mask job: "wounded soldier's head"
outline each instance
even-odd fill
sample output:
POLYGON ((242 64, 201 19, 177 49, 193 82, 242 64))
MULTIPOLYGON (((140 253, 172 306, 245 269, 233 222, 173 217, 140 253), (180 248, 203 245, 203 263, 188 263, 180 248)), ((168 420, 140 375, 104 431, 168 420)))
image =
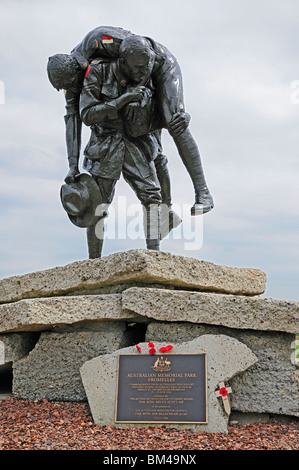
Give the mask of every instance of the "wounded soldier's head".
POLYGON ((67 90, 71 89, 76 90, 80 81, 82 71, 81 67, 75 58, 70 55, 66 54, 57 54, 50 57, 49 58, 47 66, 47 70, 49 79, 54 88, 58 90, 62 89, 67 90))

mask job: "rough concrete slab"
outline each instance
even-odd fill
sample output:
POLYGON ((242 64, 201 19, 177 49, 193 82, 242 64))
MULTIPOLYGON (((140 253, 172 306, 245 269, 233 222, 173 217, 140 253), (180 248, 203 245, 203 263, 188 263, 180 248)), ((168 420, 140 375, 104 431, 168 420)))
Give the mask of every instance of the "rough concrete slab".
POLYGON ((108 286, 124 284, 129 282, 154 283, 182 288, 190 288, 194 290, 204 290, 236 294, 257 295, 265 292, 266 276, 260 269, 230 267, 216 265, 210 262, 152 250, 131 250, 125 252, 115 253, 99 259, 77 261, 70 264, 45 270, 7 278, 0 280, 0 303, 6 303, 23 299, 74 294, 99 293, 99 289, 108 286))
POLYGON ((35 342, 35 338, 32 334, 28 333, 0 335, 0 369, 7 367, 7 365, 26 356, 29 352, 34 346, 35 342))
POLYGON ((137 315, 130 312, 123 312, 121 305, 121 294, 108 294, 104 295, 90 295, 59 297, 55 297, 23 300, 12 303, 0 305, 0 332, 29 331, 47 330, 54 326, 66 324, 73 324, 83 321, 113 320, 115 321, 136 319, 137 315))
POLYGON ((40 399, 78 401, 86 400, 85 394, 79 371, 81 365, 93 357, 113 351, 126 345, 125 334, 126 323, 122 322, 110 322, 105 321, 95 324, 86 326, 80 331, 65 331, 41 333, 40 338, 35 347, 26 358, 13 362, 13 395, 18 398, 29 399, 40 399))
POLYGON ((202 323, 226 326, 231 328, 248 329, 267 331, 279 331, 297 334, 299 323, 299 302, 269 299, 260 297, 254 297, 184 291, 173 291, 162 289, 142 288, 134 287, 122 292, 122 309, 160 321, 182 321, 194 323, 202 323))
POLYGON ((245 372, 234 377, 230 382, 232 389, 232 409, 245 413, 268 413, 276 415, 286 415, 299 417, 299 370, 291 360, 291 344, 295 335, 289 333, 232 329, 213 325, 197 325, 189 323, 165 322, 153 322, 148 325, 146 333, 145 340, 150 341, 152 337, 159 341, 164 341, 168 343, 189 341, 200 336, 210 334, 220 334, 232 337, 246 345, 258 358, 258 362, 245 372))
MULTIPOLYGON (((217 398, 215 394, 219 383, 223 381, 227 384, 231 378, 252 366, 257 360, 254 354, 246 346, 235 339, 222 335, 206 335, 182 344, 173 344, 173 353, 200 353, 205 352, 207 356, 208 420, 208 424, 171 424, 171 427, 182 428, 191 428, 196 431, 221 432, 227 432, 227 425, 229 417, 223 409, 222 400, 217 398)), ((99 425, 115 425, 115 405, 117 374, 117 359, 119 354, 136 354, 136 346, 131 346, 117 351, 113 353, 93 358, 82 365, 80 372, 87 397, 95 423, 99 425)), ((138 427, 147 425, 141 423, 135 424, 122 424, 118 423, 117 426, 131 426, 138 427)), ((157 342, 152 338, 157 350, 161 347, 166 345, 165 343, 157 342)), ((147 343, 140 343, 142 351, 148 351, 147 343)), ((168 354, 169 359, 172 354, 168 354)))

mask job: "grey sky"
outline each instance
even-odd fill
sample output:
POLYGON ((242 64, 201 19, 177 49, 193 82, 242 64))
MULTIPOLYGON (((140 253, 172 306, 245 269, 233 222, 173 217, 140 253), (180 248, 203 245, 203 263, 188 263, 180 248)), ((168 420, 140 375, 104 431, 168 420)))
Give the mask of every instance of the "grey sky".
MULTIPOLYGON (((184 252, 182 240, 166 240, 162 242, 162 250, 232 266, 261 268, 268 276, 266 296, 299 301, 299 187, 298 183, 299 107, 291 102, 292 82, 299 79, 298 45, 299 41, 299 4, 297 0, 162 0, 140 1, 64 0, 0 0, 0 80, 5 84, 5 104, 0 104, 0 278, 64 264, 87 257, 85 231, 72 225, 61 206, 58 192, 68 169, 64 138, 64 97, 49 84, 46 72, 47 57, 58 52, 67 53, 92 29, 100 25, 120 26, 135 33, 152 37, 170 49, 178 59, 183 72, 186 110, 192 115, 191 130, 199 145, 209 186, 215 201, 215 209, 204 217, 202 249, 184 252)), ((174 203, 192 205, 194 197, 190 179, 178 156, 173 142, 165 130, 163 141, 171 172, 174 203)), ((112 252, 145 246, 143 240, 107 240, 104 246, 104 255, 112 252)), ((118 185, 113 205, 124 194, 132 203, 137 201, 129 187, 121 180, 118 185)), ((89 135, 89 129, 84 129, 83 149, 89 135)))

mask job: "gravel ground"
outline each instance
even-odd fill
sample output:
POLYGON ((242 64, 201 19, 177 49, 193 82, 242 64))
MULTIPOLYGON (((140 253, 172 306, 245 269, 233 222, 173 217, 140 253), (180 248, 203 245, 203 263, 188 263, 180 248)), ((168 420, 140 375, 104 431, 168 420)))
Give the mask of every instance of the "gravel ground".
POLYGON ((87 403, 37 401, 30 401, 12 398, 0 401, 0 450, 142 450, 146 451, 153 450, 299 450, 299 427, 298 420, 284 422, 280 420, 276 422, 243 425, 236 423, 230 423, 228 434, 195 433, 190 430, 177 430, 171 427, 127 428, 120 428, 112 426, 99 426, 94 423, 87 403))

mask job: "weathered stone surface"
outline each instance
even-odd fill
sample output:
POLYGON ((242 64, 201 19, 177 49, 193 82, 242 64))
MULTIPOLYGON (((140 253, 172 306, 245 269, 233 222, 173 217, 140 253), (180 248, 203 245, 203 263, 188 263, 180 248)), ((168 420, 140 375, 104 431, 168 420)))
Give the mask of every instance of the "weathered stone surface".
POLYGON ((4 368, 6 368, 9 364, 26 356, 33 347, 35 342, 35 338, 32 334, 28 333, 22 333, 18 334, 14 334, 4 335, 0 336, 0 372, 4 368))
POLYGON ((293 333, 298 333, 299 317, 299 302, 269 299, 258 297, 239 296, 222 294, 193 292, 187 291, 171 291, 162 289, 142 288, 135 287, 122 292, 122 308, 159 321, 185 321, 195 323, 202 323, 227 326, 231 328, 278 331, 293 333))
POLYGON ((266 413, 299 416, 299 370, 291 360, 291 344, 294 338, 293 334, 278 332, 261 332, 250 330, 241 330, 211 325, 199 325, 173 322, 169 323, 153 322, 148 325, 145 340, 150 341, 154 338, 158 341, 164 341, 171 344, 189 341, 200 336, 210 334, 220 334, 233 337, 247 346, 258 357, 258 362, 243 373, 233 378, 230 382, 232 390, 231 398, 232 410, 241 411, 247 413, 266 413))
POLYGON ((22 300, 17 302, 0 305, 0 332, 27 331, 33 331, 49 329, 53 326, 65 324, 73 324, 83 321, 112 320, 133 320, 138 315, 127 312, 123 312, 121 305, 121 294, 107 294, 105 295, 92 295, 60 297, 22 300))
MULTIPOLYGON (((235 339, 222 335, 206 335, 182 344, 174 344, 173 353, 207 353, 208 411, 208 424, 171 424, 171 427, 184 428, 191 428, 196 431, 221 432, 227 432, 228 417, 223 408, 222 401, 214 395, 220 381, 226 382, 236 375, 252 366, 257 360, 254 354, 246 346, 235 339)), ((94 358, 84 363, 80 370, 81 375, 89 404, 95 423, 99 425, 115 425, 115 406, 117 371, 117 358, 119 354, 136 353, 136 348, 132 346, 109 354, 94 358)), ((157 350, 166 344, 157 342, 155 338, 150 338, 155 344, 157 350)), ((147 343, 140 344, 142 351, 148 351, 147 343)), ((128 426, 118 422, 117 426, 128 426)), ((140 423, 133 426, 147 426, 140 423)), ((156 422, 154 426, 159 426, 156 422)))
POLYGON ((41 399, 79 401, 86 400, 85 394, 79 371, 80 366, 85 362, 93 357, 113 351, 126 345, 125 336, 125 322, 107 322, 103 321, 87 326, 81 331, 66 331, 42 333, 34 349, 23 359, 13 362, 13 395, 18 398, 29 399, 41 399))
POLYGON ((0 281, 0 303, 6 303, 23 299, 63 295, 94 293, 99 293, 99 289, 108 286, 124 284, 129 282, 154 283, 182 288, 191 288, 195 290, 204 290, 228 293, 251 295, 261 294, 265 291, 266 275, 258 269, 251 269, 220 266, 204 261, 152 250, 131 250, 125 252, 117 253, 98 259, 78 261, 70 264, 42 271, 7 278, 0 281))

